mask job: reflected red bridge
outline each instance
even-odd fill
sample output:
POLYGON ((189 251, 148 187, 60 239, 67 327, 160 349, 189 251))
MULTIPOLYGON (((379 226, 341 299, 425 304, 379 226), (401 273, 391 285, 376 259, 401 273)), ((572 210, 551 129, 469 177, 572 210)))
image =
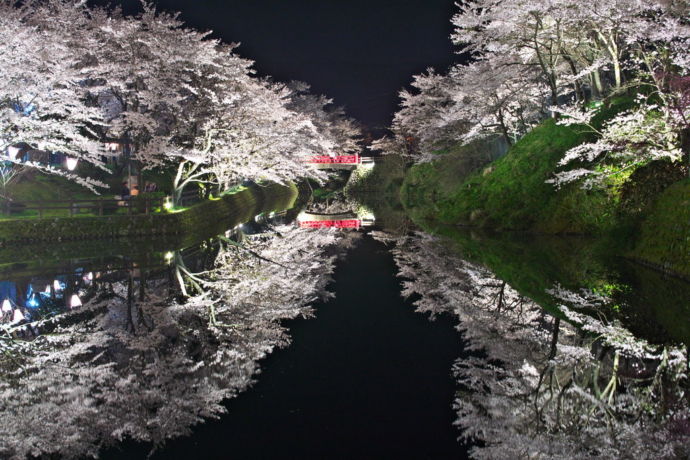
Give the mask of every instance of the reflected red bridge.
POLYGON ((307 220, 299 222, 301 228, 315 228, 317 229, 324 228, 357 229, 362 228, 362 221, 358 219, 349 219, 347 220, 325 220, 319 221, 307 220))
POLYGON ((372 216, 366 217, 362 217, 353 212, 334 214, 326 214, 302 212, 297 219, 299 226, 306 229, 323 229, 327 228, 348 229, 356 230, 364 227, 368 227, 375 224, 375 218, 372 216))

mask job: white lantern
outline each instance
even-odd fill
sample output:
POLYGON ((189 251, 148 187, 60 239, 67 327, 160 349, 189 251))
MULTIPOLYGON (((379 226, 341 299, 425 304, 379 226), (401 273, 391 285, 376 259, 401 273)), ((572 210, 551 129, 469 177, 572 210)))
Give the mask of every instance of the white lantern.
POLYGON ((21 150, 20 148, 13 146, 11 146, 7 148, 8 155, 11 160, 16 160, 21 150))
POLYGON ((13 322, 19 322, 24 320, 25 318, 25 317, 19 308, 14 311, 13 320, 13 322))
POLYGON ((53 285, 53 287, 56 292, 62 290, 60 282, 58 280, 54 280, 53 285))
POLYGON ((82 306, 82 302, 77 294, 73 294, 70 300, 70 308, 74 309, 82 306))
POLYGON ((12 310, 11 301, 10 303, 9 299, 5 299, 2 304, 2 312, 4 313, 11 312, 12 310))
POLYGON ((71 171, 75 170, 77 166, 78 162, 78 159, 72 158, 67 158, 66 163, 67 169, 71 171))

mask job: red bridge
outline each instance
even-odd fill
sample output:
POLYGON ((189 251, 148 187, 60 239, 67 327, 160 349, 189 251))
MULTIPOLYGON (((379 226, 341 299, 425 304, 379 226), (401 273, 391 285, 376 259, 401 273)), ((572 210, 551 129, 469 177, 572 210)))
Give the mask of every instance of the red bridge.
POLYGON ((359 229, 362 225, 362 221, 358 219, 349 219, 345 220, 333 220, 311 221, 306 220, 299 222, 301 228, 330 228, 353 229, 359 229))
POLYGON ((301 212, 297 220, 300 228, 312 228, 319 229, 328 228, 351 229, 358 229, 362 227, 367 227, 372 225, 376 222, 371 218, 360 218, 356 213, 324 214, 301 212))
POLYGON ((364 166, 372 167, 374 164, 374 157, 363 157, 359 155, 346 155, 334 156, 322 155, 309 158, 306 162, 313 165, 318 169, 355 169, 364 166))
POLYGON ((320 155, 322 156, 311 157, 307 162, 312 164, 327 165, 333 164, 334 165, 358 165, 362 163, 362 158, 358 155, 346 155, 336 156, 332 157, 327 155, 320 155))

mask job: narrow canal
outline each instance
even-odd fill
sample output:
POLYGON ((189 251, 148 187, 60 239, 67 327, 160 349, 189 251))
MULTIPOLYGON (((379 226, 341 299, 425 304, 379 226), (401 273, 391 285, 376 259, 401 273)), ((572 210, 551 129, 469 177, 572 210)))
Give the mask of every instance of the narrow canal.
MULTIPOLYGON (((296 320, 288 323, 293 343, 286 349, 276 352, 263 362, 257 384, 250 390, 227 403, 228 415, 196 428, 192 437, 171 442, 153 458, 192 458, 203 448, 205 458, 274 458, 464 458, 463 448, 456 440, 459 434, 453 426, 454 415, 451 403, 454 397, 455 385, 451 372, 452 363, 462 352, 459 337, 449 316, 431 323, 422 315, 414 314, 414 306, 400 299, 400 286, 392 256, 384 245, 367 236, 362 236, 337 265, 332 286, 336 298, 316 306, 316 318, 310 321, 296 320)), ((140 454, 143 459, 148 452, 145 448, 140 454)))
MULTIPOLYGON (((430 323, 423 315, 415 313, 410 301, 402 301, 393 258, 385 245, 364 234, 338 263, 331 288, 336 297, 316 306, 316 317, 310 321, 296 320, 287 323, 293 343, 287 348, 273 354, 262 363, 262 371, 255 386, 227 404, 228 414, 196 428, 193 436, 169 442, 154 458, 193 458, 203 449, 205 458, 465 458, 464 448, 456 440, 460 433, 452 425, 455 417, 452 407, 456 387, 451 373, 452 363, 462 354, 461 339, 449 315, 430 323)), ((114 451, 105 458, 146 458, 149 446, 142 446, 135 456, 130 448, 114 451)))
POLYGON ((471 448, 487 458, 515 458, 526 445, 593 458, 613 458, 636 449, 656 456, 659 436, 669 435, 675 451, 683 453, 689 336, 690 285, 610 255, 600 243, 582 239, 530 239, 445 229, 441 238, 414 230, 387 230, 383 219, 367 230, 360 225, 376 222, 371 211, 354 203, 309 203, 308 208, 274 209, 269 199, 250 222, 238 223, 221 235, 194 242, 140 241, 136 244, 77 245, 0 254, 4 363, 2 384, 0 457, 15 459, 34 457, 127 459, 250 458, 468 458, 471 448), (619 437, 608 439, 595 435, 614 416, 619 437), (463 430, 478 440, 473 447, 458 440, 463 430), (665 418, 653 408, 671 408, 673 416, 665 418))

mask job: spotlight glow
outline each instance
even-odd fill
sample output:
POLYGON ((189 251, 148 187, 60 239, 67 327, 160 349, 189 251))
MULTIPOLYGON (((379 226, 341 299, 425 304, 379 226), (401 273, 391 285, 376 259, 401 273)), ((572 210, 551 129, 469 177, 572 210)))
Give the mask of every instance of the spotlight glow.
POLYGON ((77 294, 73 294, 70 300, 70 305, 69 305, 71 309, 77 308, 82 306, 83 305, 81 300, 77 294))
POLYGON ((15 309, 17 310, 14 310, 13 318, 13 322, 18 322, 22 321, 26 319, 24 315, 21 311, 20 309, 15 309))
POLYGON ((21 150, 19 148, 12 146, 11 146, 7 148, 8 155, 11 160, 16 160, 21 150))
POLYGON ((67 158, 66 163, 67 169, 71 171, 75 170, 77 166, 78 162, 78 159, 72 158, 67 158))

